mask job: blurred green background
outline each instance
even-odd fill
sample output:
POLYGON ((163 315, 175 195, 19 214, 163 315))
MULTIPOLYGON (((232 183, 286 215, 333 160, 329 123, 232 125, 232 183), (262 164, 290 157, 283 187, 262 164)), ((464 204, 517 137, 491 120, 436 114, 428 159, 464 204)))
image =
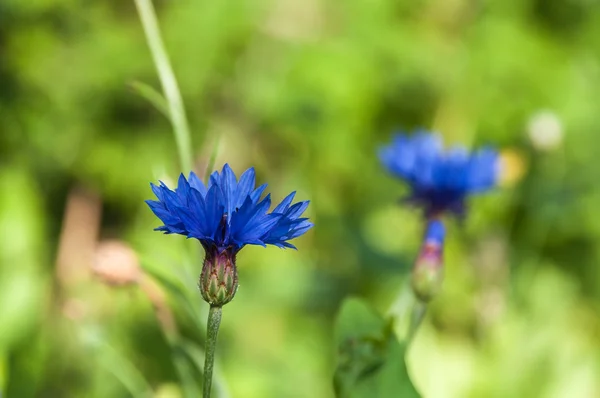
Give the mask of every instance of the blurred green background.
MULTIPOLYGON (((275 201, 298 189, 298 199, 312 201, 307 213, 317 226, 295 242, 299 251, 247 247, 239 254, 240 289, 234 301, 225 307, 217 355, 219 397, 333 397, 331 382, 335 360, 332 324, 342 299, 353 294, 364 297, 383 313, 394 308, 419 247, 422 226, 418 212, 397 205, 407 188, 384 173, 374 153, 396 131, 424 127, 442 132, 447 142, 469 145, 493 144, 504 150, 506 184, 492 193, 472 199, 466 221, 449 220, 445 289, 434 302, 408 356, 409 373, 424 397, 600 397, 600 169, 597 163, 600 156, 600 3, 596 0, 372 0, 221 0, 155 1, 164 39, 181 89, 190 122, 197 170, 203 172, 213 145, 220 140, 216 168, 228 161, 237 173, 255 165, 259 183, 268 182, 275 201)), ((152 197, 148 182, 160 179, 172 185, 180 171, 170 122, 134 90, 135 81, 161 88, 133 1, 0 0, 0 387, 6 397, 198 397, 207 307, 196 288, 203 253, 196 242, 151 231, 160 223, 142 201, 152 197)))

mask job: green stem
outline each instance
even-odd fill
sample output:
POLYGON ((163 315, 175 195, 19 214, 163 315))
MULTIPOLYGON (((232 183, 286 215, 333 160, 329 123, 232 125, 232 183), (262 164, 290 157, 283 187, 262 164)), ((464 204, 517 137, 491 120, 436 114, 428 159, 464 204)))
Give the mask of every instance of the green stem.
POLYGON ((207 166, 205 173, 204 181, 208 184, 210 176, 213 170, 217 155, 219 146, 219 138, 217 137, 213 146, 209 160, 207 166))
POLYGON ((427 304, 417 300, 414 305, 413 310, 411 314, 409 329, 407 337, 407 344, 410 345, 413 339, 425 316, 427 309, 427 304))
POLYGON ((190 133, 181 95, 175 76, 162 40, 155 11, 151 0, 135 0, 135 2, 150 50, 160 79, 164 94, 168 104, 168 110, 171 123, 173 127, 182 169, 186 171, 192 170, 192 150, 190 133))
POLYGON ((209 312, 207 325, 206 350, 204 372, 203 394, 203 398, 210 398, 211 390, 214 361, 214 357, 218 333, 222 315, 222 307, 218 306, 211 306, 209 312))

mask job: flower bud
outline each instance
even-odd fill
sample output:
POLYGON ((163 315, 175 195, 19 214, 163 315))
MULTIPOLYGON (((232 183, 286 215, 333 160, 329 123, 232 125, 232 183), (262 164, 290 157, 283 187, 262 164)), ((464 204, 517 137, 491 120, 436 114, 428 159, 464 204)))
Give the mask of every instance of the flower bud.
POLYGON ((205 248, 206 254, 199 282, 199 287, 204 300, 212 306, 222 306, 231 301, 234 297, 238 287, 238 280, 237 269, 235 264, 236 254, 233 250, 228 249, 220 251, 215 247, 205 248))
POLYGON ((411 279, 412 288, 414 293, 419 300, 423 302, 428 302, 440 291, 443 280, 443 246, 445 234, 445 229, 443 223, 439 220, 435 219, 429 221, 425 235, 424 242, 413 269, 411 279))

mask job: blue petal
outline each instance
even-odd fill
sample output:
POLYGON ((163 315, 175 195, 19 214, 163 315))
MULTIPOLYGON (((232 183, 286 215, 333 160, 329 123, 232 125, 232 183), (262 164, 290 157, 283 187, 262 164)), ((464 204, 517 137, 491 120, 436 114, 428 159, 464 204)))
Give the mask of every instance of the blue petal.
POLYGON ((278 222, 281 217, 281 214, 272 214, 263 215, 255 218, 252 222, 247 225, 247 227, 241 235, 240 238, 244 240, 249 240, 258 239, 263 236, 278 222))
POLYGON ((183 173, 181 173, 178 180, 178 185, 176 191, 177 194, 179 198, 179 202, 183 205, 187 205, 190 190, 190 186, 183 173))
POLYGON ((242 231, 247 224, 255 209, 255 206, 250 197, 251 196, 247 196, 245 201, 242 205, 237 211, 233 213, 231 221, 231 235, 235 236, 242 231))
POLYGON ((160 187, 155 185, 152 183, 150 183, 152 191, 159 200, 162 201, 164 200, 161 188, 160 187))
POLYGON ((499 158, 497 152, 490 149, 485 149, 474 154, 468 166, 467 175, 468 187, 471 192, 478 192, 486 190, 494 186, 497 182, 499 174, 499 158))
POLYGON ((177 218, 172 216, 170 212, 159 202, 150 200, 145 201, 156 216, 162 221, 166 224, 172 224, 178 222, 177 218))
POLYGON ((191 190, 191 197, 189 201, 189 206, 191 211, 194 215, 198 221, 199 225, 199 229, 201 230, 203 235, 209 235, 211 231, 210 231, 208 223, 208 217, 206 209, 206 205, 201 193, 195 190, 191 190))
POLYGON ((207 192, 207 188, 197 175, 192 171, 193 172, 190 172, 188 180, 191 187, 195 189, 202 194, 203 197, 205 197, 207 192))
POLYGON ((285 198, 283 200, 273 211, 275 213, 283 213, 287 211, 296 193, 296 191, 294 191, 291 193, 285 198))
POLYGON ((215 185, 219 185, 219 173, 216 171, 214 171, 210 176, 208 184, 208 188, 209 190, 211 186, 215 185))
POLYGON ((297 237, 300 236, 305 233, 314 226, 314 224, 309 222, 300 225, 295 228, 289 232, 288 237, 288 239, 292 239, 297 237))
POLYGON ((230 167, 227 163, 223 166, 222 175, 221 173, 222 181, 222 187, 225 198, 224 197, 224 202, 225 210, 228 215, 231 215, 236 206, 237 202, 236 191, 237 193, 237 183, 236 176, 230 167))
POLYGON ((286 213, 286 217, 291 218, 296 218, 300 216, 306 209, 311 201, 302 201, 304 202, 299 202, 295 204, 291 207, 289 209, 286 213))
POLYGON ((237 188, 237 200, 234 206, 238 208, 243 205, 246 198, 251 192, 254 188, 255 184, 255 172, 254 168, 250 168, 244 172, 240 178, 237 188))
POLYGON ((296 246, 288 242, 282 241, 283 242, 279 243, 285 247, 290 248, 296 250, 297 250, 296 246))
POLYGON ((218 185, 212 185, 209 189, 207 193, 205 205, 207 230, 208 230, 210 235, 215 236, 216 232, 219 227, 221 220, 223 216, 223 206, 221 205, 219 195, 221 190, 218 185))
POLYGON ((271 203, 270 194, 268 194, 261 202, 254 206, 253 210, 249 216, 248 218, 247 225, 252 225, 252 223, 269 209, 271 203))
POLYGON ((205 236, 204 232, 202 229, 201 222, 189 208, 177 207, 176 211, 183 224, 188 232, 188 237, 194 237, 199 239, 205 236))
POLYGON ((467 175, 466 170, 468 166, 469 159, 469 155, 465 148, 456 147, 448 151, 444 162, 440 164, 439 171, 440 180, 438 182, 439 186, 460 191, 465 191, 467 187, 467 175))
POLYGON ((160 188, 161 190, 161 194, 163 198, 161 201, 165 206, 165 207, 171 211, 176 206, 180 205, 180 201, 178 195, 163 184, 160 188))
POLYGON ((257 203, 264 190, 266 189, 267 185, 268 184, 264 184, 260 186, 250 194, 251 200, 252 198, 253 203, 257 203))

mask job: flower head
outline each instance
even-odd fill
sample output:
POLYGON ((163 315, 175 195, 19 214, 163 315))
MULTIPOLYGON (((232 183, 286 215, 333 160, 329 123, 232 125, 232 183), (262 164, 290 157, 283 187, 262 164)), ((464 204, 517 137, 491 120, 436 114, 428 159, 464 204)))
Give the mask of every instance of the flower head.
POLYGON ((177 188, 173 191, 161 182, 159 186, 151 184, 152 189, 159 201, 150 200, 146 201, 154 213, 165 224, 155 229, 169 234, 175 233, 198 239, 205 248, 214 247, 221 251, 228 249, 236 252, 246 245, 265 245, 270 244, 280 247, 296 248, 287 241, 300 236, 313 226, 307 219, 300 217, 308 206, 309 200, 292 204, 295 192, 288 195, 272 212, 268 213, 271 203, 270 194, 261 200, 261 196, 267 185, 264 184, 255 189, 255 173, 254 168, 247 169, 238 180, 229 165, 225 164, 220 174, 217 170, 211 175, 207 186, 200 180, 195 173, 191 172, 188 179, 180 175, 177 188))
POLYGON ((379 157, 382 163, 389 172, 404 180, 410 185, 411 193, 407 198, 408 202, 417 204, 423 208, 426 216, 431 217, 447 211, 460 215, 464 214, 465 200, 468 195, 483 192, 490 189, 496 185, 499 175, 499 157, 497 152, 491 148, 482 149, 472 153, 461 147, 456 147, 443 151, 441 136, 434 134, 421 132, 411 136, 400 134, 395 136, 392 143, 379 151, 379 157))
POLYGON ((206 256, 200 280, 200 286, 204 299, 212 305, 223 305, 231 300, 237 289, 237 272, 235 264, 236 254, 246 245, 273 245, 283 248, 296 248, 288 241, 305 233, 313 224, 301 216, 310 202, 304 201, 292 204, 295 192, 290 194, 270 212, 271 200, 269 195, 261 199, 267 184, 255 188, 255 172, 253 168, 246 170, 238 180, 229 165, 225 164, 221 172, 214 171, 206 186, 192 171, 187 180, 184 175, 180 175, 177 188, 173 191, 161 182, 158 186, 151 184, 152 189, 158 200, 145 201, 164 225, 155 229, 170 234, 175 233, 198 239, 204 247, 206 256))

